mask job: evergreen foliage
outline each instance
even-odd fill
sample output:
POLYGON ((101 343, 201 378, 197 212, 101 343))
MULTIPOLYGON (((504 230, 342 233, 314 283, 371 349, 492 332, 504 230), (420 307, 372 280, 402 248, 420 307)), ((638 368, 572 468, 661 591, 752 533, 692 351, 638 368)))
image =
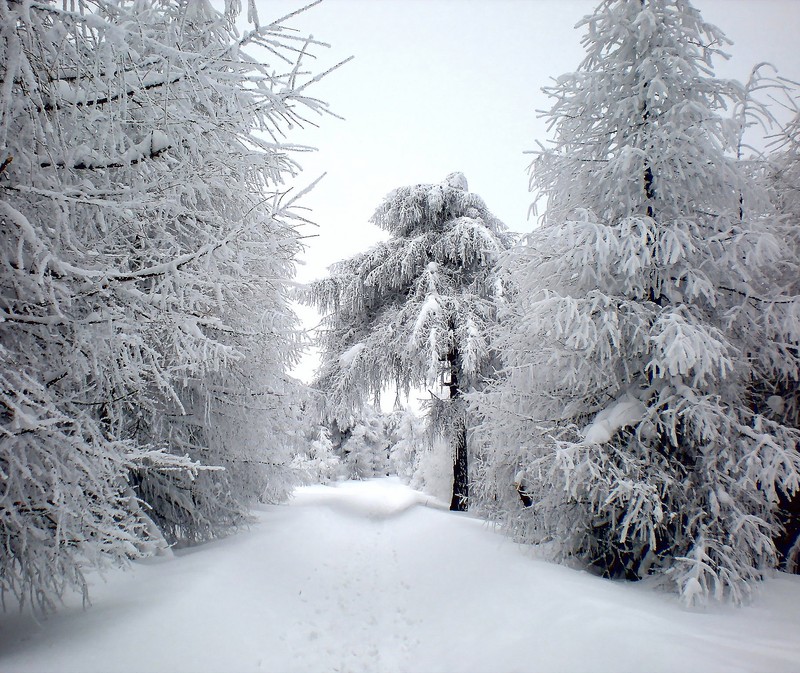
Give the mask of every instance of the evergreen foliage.
POLYGON ((406 483, 419 485, 418 472, 419 474, 421 455, 427 450, 430 435, 425 419, 418 416, 410 408, 393 411, 388 420, 389 452, 389 462, 391 473, 397 475, 406 483))
POLYGON ((365 479, 381 476, 386 476, 388 472, 388 451, 390 443, 386 416, 370 405, 365 405, 361 412, 357 421, 346 431, 346 437, 342 443, 340 449, 346 476, 351 479, 365 479))
POLYGON ((798 317, 795 291, 776 280, 776 274, 796 267, 796 253, 788 251, 768 196, 737 162, 738 120, 726 117, 747 95, 743 86, 714 78, 711 60, 727 40, 685 0, 606 0, 584 21, 586 57, 576 72, 561 76, 546 91, 555 100, 549 114, 554 143, 536 153, 530 184, 548 204, 542 223, 507 262, 520 286, 495 343, 503 358, 503 374, 479 402, 484 440, 492 448, 480 470, 484 506, 499 513, 521 539, 544 544, 558 560, 577 558, 609 576, 640 577, 655 573, 689 603, 726 595, 736 602, 746 599, 754 582, 778 562, 772 539, 779 532, 778 494, 794 495, 800 487, 800 459, 797 428, 767 412, 753 394, 753 378, 798 371, 798 317))
POLYGON ((303 447, 299 449, 293 460, 293 466, 301 473, 304 483, 313 484, 325 484, 335 480, 340 476, 344 476, 340 457, 334 449, 329 430, 324 426, 315 426, 313 436, 306 436, 303 440, 303 447))
POLYGON ((281 138, 302 111, 324 112, 325 106, 304 93, 314 78, 301 75, 301 58, 312 42, 300 40, 280 22, 259 26, 251 3, 252 30, 239 36, 233 26, 240 3, 229 1, 222 15, 205 2, 76 0, 73 4, 0 2, 0 422, 0 591, 48 610, 68 588, 86 592, 84 568, 126 561, 178 541, 196 541, 221 534, 246 519, 247 503, 258 497, 281 497, 290 487, 290 444, 297 425, 296 384, 285 374, 298 355, 299 332, 284 289, 299 245, 290 202, 279 195, 284 179, 298 170, 281 138), (268 64, 242 50, 250 48, 275 60, 268 64))
MULTIPOLYGON (((447 384, 451 403, 446 408, 461 426, 452 440, 466 460, 465 428, 462 408, 456 397, 479 386, 493 351, 487 335, 495 320, 497 300, 504 295, 504 280, 494 272, 495 262, 511 241, 501 222, 489 212, 481 197, 469 192, 463 174, 453 173, 441 184, 422 184, 396 189, 385 198, 372 217, 372 222, 391 234, 391 239, 334 266, 330 276, 311 285, 307 298, 324 316, 321 338, 322 360, 316 384, 328 398, 327 416, 344 428, 368 395, 378 396, 386 386, 395 386, 399 394, 408 395, 414 386, 447 384)), ((460 492, 453 502, 458 508, 466 506, 466 469, 462 467, 460 492)))

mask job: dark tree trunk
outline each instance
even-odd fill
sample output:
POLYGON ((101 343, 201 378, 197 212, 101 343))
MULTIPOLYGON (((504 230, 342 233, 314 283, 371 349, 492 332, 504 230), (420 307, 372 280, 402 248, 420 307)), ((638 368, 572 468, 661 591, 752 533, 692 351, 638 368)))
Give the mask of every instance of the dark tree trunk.
POLYGON ((468 507, 468 464, 466 440, 466 428, 464 424, 460 423, 454 439, 453 438, 455 451, 453 471, 453 489, 452 498, 450 506, 450 511, 467 511, 468 507))
MULTIPOLYGON (((454 452, 453 477, 453 487, 450 511, 468 511, 468 464, 466 434, 466 426, 462 419, 455 427, 454 435, 451 439, 454 452)), ((458 350, 454 348, 447 357, 450 368, 449 394, 451 403, 461 397, 458 378, 460 362, 460 357, 458 350)))
MULTIPOLYGON (((646 216, 653 219, 655 218, 654 201, 655 197, 653 172, 649 162, 645 162, 643 179, 646 202, 646 216)), ((654 268, 651 272, 651 286, 649 292, 649 300, 662 308, 665 303, 665 298, 661 293, 656 280, 656 276, 657 272, 654 268)), ((643 103, 642 112, 642 124, 646 126, 648 124, 649 114, 646 103, 643 103)), ((652 257, 655 258, 656 254, 656 250, 652 249, 652 257)), ((653 244, 655 248, 655 241, 653 244)))

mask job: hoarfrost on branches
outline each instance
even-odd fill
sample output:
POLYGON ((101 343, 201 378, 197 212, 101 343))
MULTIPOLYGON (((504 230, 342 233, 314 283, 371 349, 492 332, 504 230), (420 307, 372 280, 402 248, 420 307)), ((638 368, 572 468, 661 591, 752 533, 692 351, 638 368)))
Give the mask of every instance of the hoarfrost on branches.
POLYGON ((311 284, 306 300, 324 315, 321 332, 322 362, 315 382, 328 398, 326 417, 346 429, 369 395, 378 396, 386 386, 395 386, 399 396, 418 386, 446 386, 450 395, 441 406, 453 419, 453 427, 458 426, 455 454, 460 476, 456 478, 456 488, 464 491, 453 498, 453 507, 466 508, 466 431, 459 396, 480 387, 494 352, 488 336, 508 280, 495 272, 495 263, 511 242, 501 222, 493 216, 480 197, 468 191, 464 174, 454 173, 438 184, 423 184, 399 188, 387 195, 371 219, 393 237, 367 251, 333 266, 329 277, 311 284))
POLYGON ((305 93, 317 77, 304 75, 300 60, 316 42, 300 38, 278 21, 238 35, 232 25, 241 3, 229 2, 223 15, 202 2, 76 0, 69 11, 54 3, 22 3, 0 0, 0 228, 0 480, 0 591, 48 610, 68 588, 86 592, 83 568, 123 562, 167 545, 217 536, 246 519, 247 503, 258 497, 280 497, 291 487, 290 450, 297 425, 296 384, 285 372, 297 359, 301 337, 285 291, 299 245, 291 199, 281 195, 285 178, 299 170, 282 138, 302 114, 324 112, 326 106, 305 93))
POLYGON ((519 285, 496 341, 505 368, 479 402, 484 443, 492 448, 480 468, 481 501, 524 540, 545 543, 558 559, 577 558, 606 575, 635 578, 654 573, 691 603, 725 595, 738 602, 747 599, 754 582, 779 562, 773 540, 780 532, 779 499, 794 497, 800 485, 797 424, 775 415, 775 388, 761 389, 753 382, 796 383, 799 362, 796 284, 797 252, 788 247, 777 202, 741 159, 742 105, 747 101, 748 87, 713 78, 712 59, 727 39, 684 0, 605 1, 584 22, 586 56, 578 71, 561 76, 546 90, 554 100, 549 116, 555 143, 538 151, 531 167, 531 187, 548 202, 543 222, 506 261, 519 285))

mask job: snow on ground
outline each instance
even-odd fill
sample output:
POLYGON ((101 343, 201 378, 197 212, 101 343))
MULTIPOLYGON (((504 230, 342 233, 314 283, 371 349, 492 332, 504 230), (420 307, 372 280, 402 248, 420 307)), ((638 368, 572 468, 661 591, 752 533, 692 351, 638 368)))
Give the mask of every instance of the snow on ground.
POLYGON ((655 593, 643 585, 612 582, 534 559, 530 553, 467 515, 447 512, 443 505, 391 478, 299 489, 290 506, 264 506, 256 512, 258 523, 240 535, 176 553, 174 559, 136 564, 132 572, 115 572, 93 586, 93 607, 83 612, 77 600, 39 626, 29 615, 0 614, 0 671, 10 673, 72 671, 89 672, 273 671, 386 672, 637 671, 725 671, 798 671, 800 663, 800 577, 779 574, 765 584, 754 606, 742 609, 719 605, 700 612, 682 609, 674 597, 655 593))

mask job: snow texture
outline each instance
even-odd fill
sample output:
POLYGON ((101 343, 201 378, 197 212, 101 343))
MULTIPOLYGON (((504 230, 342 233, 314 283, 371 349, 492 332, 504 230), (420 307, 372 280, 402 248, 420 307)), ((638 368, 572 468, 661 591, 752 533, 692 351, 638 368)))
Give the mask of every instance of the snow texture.
POLYGON ((344 352, 339 357, 339 365, 343 368, 349 368, 355 359, 364 348, 365 344, 360 342, 355 344, 344 352))
POLYGON ((645 414, 647 409, 643 403, 629 394, 625 394, 608 407, 597 414, 590 425, 583 430, 584 442, 588 444, 609 442, 618 430, 638 423, 645 414))
POLYGON ((778 574, 764 583, 751 606, 738 610, 726 605, 698 612, 684 610, 673 597, 639 584, 609 582, 585 573, 545 562, 476 519, 443 511, 446 504, 401 485, 395 478, 300 488, 289 506, 264 506, 255 512, 256 522, 248 531, 156 562, 135 564, 133 571, 92 578, 94 606, 85 611, 73 600, 63 612, 39 624, 28 614, 0 614, 0 671, 17 673, 134 673, 303 672, 396 673, 531 673, 574 673, 703 671, 709 673, 795 673, 800 659, 800 577, 778 574))

